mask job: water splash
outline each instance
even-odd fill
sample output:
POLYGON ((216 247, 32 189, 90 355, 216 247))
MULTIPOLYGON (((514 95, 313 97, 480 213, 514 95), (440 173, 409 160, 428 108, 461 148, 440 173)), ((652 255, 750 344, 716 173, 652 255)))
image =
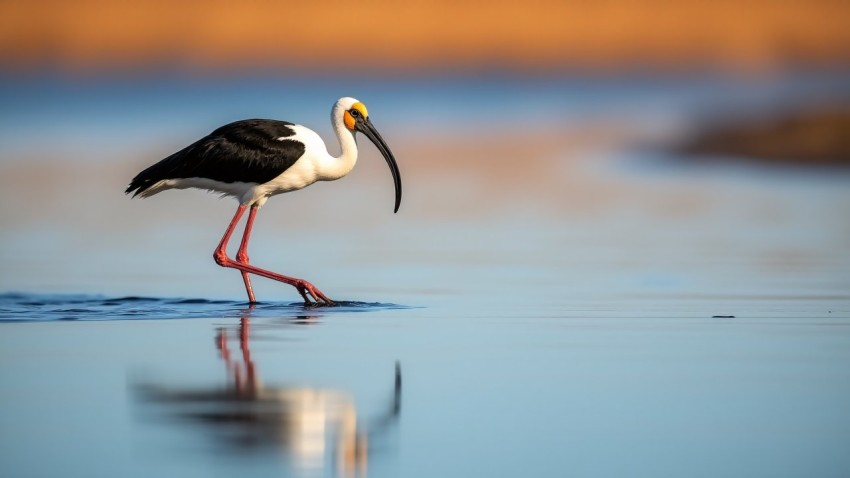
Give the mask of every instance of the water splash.
POLYGON ((252 306, 245 301, 215 300, 196 298, 166 298, 131 296, 121 297, 108 297, 97 295, 69 295, 6 293, 0 295, 0 322, 100 321, 117 320, 150 320, 207 318, 278 317, 282 315, 301 315, 308 312, 312 315, 406 309, 411 307, 390 303, 347 301, 339 301, 333 306, 306 305, 300 302, 264 302, 252 306))

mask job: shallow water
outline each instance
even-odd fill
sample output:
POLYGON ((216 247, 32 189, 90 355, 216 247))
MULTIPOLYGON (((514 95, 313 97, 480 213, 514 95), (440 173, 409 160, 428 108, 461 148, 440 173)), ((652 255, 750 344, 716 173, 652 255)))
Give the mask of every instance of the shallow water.
POLYGON ((53 321, 134 320, 150 320, 204 318, 240 318, 247 314, 253 317, 275 317, 288 314, 335 313, 365 312, 379 310, 405 309, 409 307, 393 304, 341 301, 329 306, 299 302, 287 303, 269 303, 251 304, 247 302, 201 299, 166 299, 150 297, 122 297, 110 298, 99 296, 73 295, 49 295, 8 293, 0 295, 0 321, 6 322, 53 321))
POLYGON ((234 474, 301 476, 459 476, 482 475, 675 476, 699 474, 710 476, 843 476, 850 467, 845 445, 850 437, 850 371, 850 309, 815 299, 786 307, 769 300, 741 299, 732 318, 704 316, 705 303, 684 301, 660 310, 653 301, 553 309, 534 307, 465 309, 365 307, 307 309, 286 303, 250 307, 224 301, 28 297, 30 301, 94 312, 94 320, 6 323, 0 336, 3 416, 4 475, 41 477, 71 470, 89 476, 230 476, 234 474), (197 318, 102 321, 102 309, 125 308, 115 318, 153 319, 173 314, 197 318))
MULTIPOLYGON (((260 83, 255 90, 209 84, 183 99, 186 86, 158 85, 137 98, 118 86, 98 96, 95 87, 53 92, 57 103, 84 108, 80 121, 63 134, 76 139, 61 156, 50 143, 40 153, 18 158, 24 127, 0 132, 13 140, 0 159, 0 260, 0 323, 0 475, 5 476, 732 476, 849 476, 850 427, 850 177, 846 172, 712 163, 693 164, 633 146, 650 132, 669 134, 671 119, 690 117, 694 105, 750 98, 749 106, 811 88, 707 80, 701 87, 607 84, 581 84, 490 85, 486 95, 464 95, 466 84, 431 86, 420 119, 439 118, 442 109, 456 111, 451 128, 498 113, 487 98, 500 93, 536 126, 561 119, 560 110, 578 104, 550 137, 514 126, 493 151, 474 155, 486 143, 469 128, 473 146, 459 156, 404 137, 400 117, 390 117, 388 138, 401 165, 406 194, 399 215, 390 214, 392 187, 384 164, 367 154, 349 179, 272 200, 259 215, 251 246, 252 263, 308 278, 342 307, 304 307, 291 287, 259 279, 253 283, 262 304, 248 306, 239 274, 216 266, 210 256, 236 204, 193 192, 173 192, 140 202, 120 197, 124 184, 138 168, 167 149, 162 144, 140 151, 146 140, 220 115, 205 99, 219 94, 241 108, 262 110, 272 86, 260 83), (96 135, 117 97, 142 112, 132 138, 96 135), (499 157, 511 135, 543 147, 517 167, 513 157, 526 143, 499 157), (628 122, 591 131, 573 131, 583 113, 628 122), (195 111, 201 112, 160 124, 167 111, 195 111), (133 152, 115 156, 114 140, 133 152)), ((397 86, 374 93, 379 112, 410 113, 397 86)), ((458 135, 425 124, 430 144, 464 146, 458 135)), ((43 104, 22 121, 55 120, 70 110, 43 104)), ((340 85, 319 84, 307 96, 323 96, 340 85)), ((306 98, 292 107, 307 110, 306 98)))

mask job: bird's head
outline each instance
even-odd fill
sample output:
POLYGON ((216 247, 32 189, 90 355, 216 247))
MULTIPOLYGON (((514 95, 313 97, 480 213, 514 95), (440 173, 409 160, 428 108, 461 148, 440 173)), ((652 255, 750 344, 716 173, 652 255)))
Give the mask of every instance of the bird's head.
POLYGON ((368 111, 365 105, 361 102, 354 100, 350 107, 344 109, 343 116, 343 121, 347 129, 353 132, 358 131, 357 126, 358 121, 368 120, 368 111))
POLYGON ((334 113, 342 111, 342 121, 346 129, 352 133, 360 132, 367 136, 370 140, 380 151, 386 160, 393 177, 396 192, 394 212, 398 211, 400 204, 402 193, 402 188, 399 170, 394 157, 389 148, 381 136, 372 124, 366 106, 361 102, 353 98, 345 97, 338 100, 334 109, 334 113))

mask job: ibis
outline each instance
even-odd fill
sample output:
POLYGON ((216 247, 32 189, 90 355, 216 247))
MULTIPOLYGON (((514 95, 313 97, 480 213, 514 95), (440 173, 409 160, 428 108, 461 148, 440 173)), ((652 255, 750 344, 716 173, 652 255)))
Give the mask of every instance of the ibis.
POLYGON ((395 188, 394 212, 398 212, 402 194, 402 186, 398 166, 390 149, 370 120, 366 106, 355 98, 343 97, 336 102, 331 111, 331 122, 341 150, 337 158, 329 153, 323 141, 317 133, 301 125, 279 120, 255 119, 237 121, 220 127, 201 139, 145 169, 133 178, 125 193, 144 198, 169 189, 197 188, 235 197, 239 205, 213 255, 218 266, 240 270, 250 303, 257 303, 249 273, 294 286, 306 304, 333 304, 332 300, 308 281, 272 272, 250 264, 247 250, 252 228, 258 211, 271 196, 300 189, 319 181, 332 181, 343 177, 354 168, 358 155, 356 133, 362 133, 375 145, 385 158, 392 174, 395 188), (246 211, 248 215, 235 260, 228 256, 227 247, 234 230, 246 211))

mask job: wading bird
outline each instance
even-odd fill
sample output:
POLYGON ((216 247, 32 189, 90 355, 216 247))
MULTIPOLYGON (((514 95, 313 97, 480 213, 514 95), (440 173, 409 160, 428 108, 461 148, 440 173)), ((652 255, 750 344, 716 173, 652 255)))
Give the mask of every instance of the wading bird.
POLYGON ((347 175, 355 165, 358 154, 355 138, 355 132, 362 132, 376 145, 388 163, 395 185, 395 213, 400 205, 402 190, 399 170, 391 151, 370 121, 365 105, 354 98, 347 97, 337 100, 331 111, 332 126, 342 149, 339 157, 332 156, 318 134, 303 126, 284 121, 261 119, 242 120, 220 127, 207 136, 140 172, 131 182, 125 193, 144 198, 168 189, 199 188, 235 197, 240 203, 213 256, 218 265, 241 271, 249 301, 256 302, 249 275, 254 274, 294 286, 308 305, 311 297, 318 303, 333 304, 331 300, 308 281, 275 273, 249 264, 247 249, 251 231, 257 212, 271 196, 300 189, 318 181, 332 181, 347 175), (247 208, 249 212, 236 260, 229 258, 226 251, 230 237, 247 208))

